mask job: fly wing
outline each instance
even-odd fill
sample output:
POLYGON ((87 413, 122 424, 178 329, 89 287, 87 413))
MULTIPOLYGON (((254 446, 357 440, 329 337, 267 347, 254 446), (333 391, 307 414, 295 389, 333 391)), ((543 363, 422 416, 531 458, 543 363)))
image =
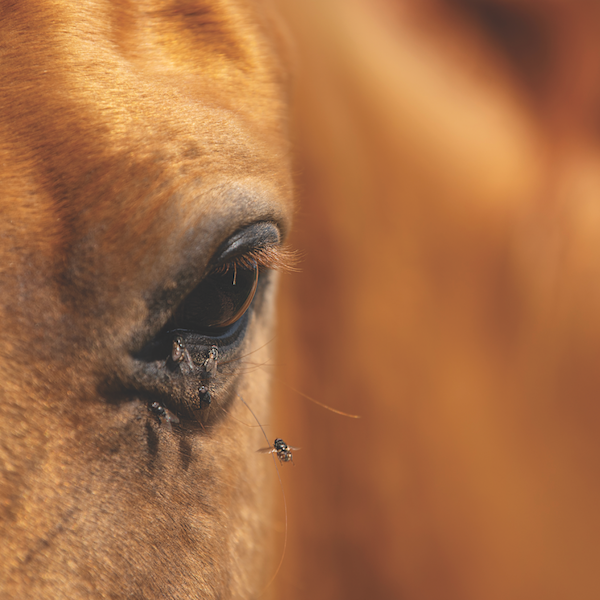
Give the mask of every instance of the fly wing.
POLYGON ((288 450, 293 451, 297 451, 301 449, 300 447, 296 447, 288 446, 288 450))
POLYGON ((265 447, 267 448, 262 448, 257 450, 256 452, 259 453, 272 453, 277 451, 274 448, 270 447, 265 447))
POLYGON ((164 408, 165 412, 165 421, 170 424, 171 423, 176 423, 176 424, 180 422, 179 418, 173 413, 169 410, 164 408))

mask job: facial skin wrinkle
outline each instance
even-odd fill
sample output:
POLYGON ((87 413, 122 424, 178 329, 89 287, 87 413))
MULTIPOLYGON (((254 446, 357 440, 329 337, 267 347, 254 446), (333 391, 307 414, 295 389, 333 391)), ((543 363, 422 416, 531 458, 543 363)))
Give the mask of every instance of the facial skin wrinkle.
POLYGON ((34 548, 29 551, 22 560, 22 564, 27 565, 40 553, 51 545, 57 536, 65 531, 65 527, 72 519, 76 508, 72 508, 62 515, 60 519, 50 531, 49 533, 39 539, 34 548))

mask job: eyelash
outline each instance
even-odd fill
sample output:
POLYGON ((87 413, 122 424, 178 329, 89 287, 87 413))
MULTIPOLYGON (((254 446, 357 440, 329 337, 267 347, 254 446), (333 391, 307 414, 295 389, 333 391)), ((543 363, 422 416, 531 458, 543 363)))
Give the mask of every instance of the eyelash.
POLYGON ((294 272, 298 271, 297 264, 299 260, 298 253, 285 247, 275 246, 265 246, 235 257, 226 263, 215 268, 211 273, 218 274, 223 274, 232 269, 245 269, 249 270, 258 267, 260 271, 268 269, 284 272, 294 272))

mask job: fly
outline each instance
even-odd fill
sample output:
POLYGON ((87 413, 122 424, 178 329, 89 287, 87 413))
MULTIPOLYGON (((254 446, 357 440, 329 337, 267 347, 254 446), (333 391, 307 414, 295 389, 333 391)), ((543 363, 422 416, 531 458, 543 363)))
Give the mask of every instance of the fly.
POLYGON ((173 413, 158 402, 153 402, 149 407, 150 411, 157 417, 158 421, 162 423, 163 419, 166 429, 172 432, 172 427, 171 423, 179 423, 179 418, 173 413))
POLYGON ((218 359, 218 349, 216 345, 212 345, 207 357, 203 364, 206 373, 206 377, 210 378, 217 373, 218 359))
POLYGON ((198 389, 198 397, 201 404, 201 408, 204 408, 205 405, 210 407, 211 401, 211 395, 209 390, 206 385, 201 385, 198 389))
POLYGON ((193 372, 194 366, 191 356, 184 343, 181 337, 177 337, 173 339, 171 355, 172 361, 176 363, 182 363, 184 360, 191 372, 193 372))
POLYGON ((300 449, 300 448, 289 446, 280 438, 276 438, 274 441, 273 446, 271 446, 257 450, 257 452, 262 453, 275 453, 280 462, 280 463, 289 462, 291 461, 293 464, 293 458, 292 451, 296 451, 300 449))

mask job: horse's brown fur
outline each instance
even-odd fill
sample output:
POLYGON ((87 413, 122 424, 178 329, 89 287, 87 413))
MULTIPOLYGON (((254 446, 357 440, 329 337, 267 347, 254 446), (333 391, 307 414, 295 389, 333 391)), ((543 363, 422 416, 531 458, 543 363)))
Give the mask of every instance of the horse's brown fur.
MULTIPOLYGON (((234 395, 241 394, 263 421, 268 413, 268 378, 262 370, 247 370, 227 387, 231 403, 204 431, 179 428, 170 434, 149 412, 146 401, 124 387, 132 368, 132 355, 159 327, 169 307, 160 305, 163 291, 177 303, 197 281, 217 247, 240 227, 256 221, 276 222, 285 236, 290 215, 284 79, 279 34, 265 7, 232 0, 197 1, 63 2, 6 0, 1 3, 0 162, 0 320, 3 329, 0 338, 0 596, 4 598, 251 598, 265 585, 271 490, 267 478, 271 463, 253 452, 265 443, 247 411, 234 395)), ((245 346, 259 363, 268 360, 272 314, 272 284, 250 323, 245 346)))

